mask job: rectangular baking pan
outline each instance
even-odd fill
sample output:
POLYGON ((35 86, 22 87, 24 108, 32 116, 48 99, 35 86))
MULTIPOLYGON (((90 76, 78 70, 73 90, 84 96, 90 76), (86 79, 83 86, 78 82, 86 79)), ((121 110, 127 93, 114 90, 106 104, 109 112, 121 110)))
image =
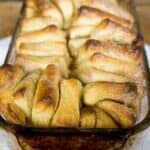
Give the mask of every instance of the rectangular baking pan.
MULTIPOLYGON (((0 118, 0 125, 1 125, 6 128, 11 129, 16 132, 24 133, 41 134, 49 134, 47 135, 54 134, 80 134, 78 135, 87 134, 93 134, 116 135, 132 135, 141 131, 145 129, 150 126, 150 74, 148 66, 148 63, 146 55, 144 48, 144 42, 142 37, 143 60, 144 61, 144 65, 146 74, 146 95, 143 101, 144 108, 146 105, 147 112, 144 114, 142 120, 134 126, 128 129, 111 129, 95 128, 91 129, 75 128, 35 128, 30 126, 26 126, 16 125, 8 123, 1 117, 0 118)), ((13 64, 15 59, 15 43, 16 37, 18 33, 20 26, 21 21, 24 16, 25 10, 25 3, 23 3, 23 4, 18 21, 13 36, 8 52, 7 56, 5 60, 5 64, 13 64)), ((136 25, 139 33, 141 36, 141 31, 139 25, 135 4, 134 4, 133 0, 120 0, 120 3, 129 9, 135 18, 136 25)))

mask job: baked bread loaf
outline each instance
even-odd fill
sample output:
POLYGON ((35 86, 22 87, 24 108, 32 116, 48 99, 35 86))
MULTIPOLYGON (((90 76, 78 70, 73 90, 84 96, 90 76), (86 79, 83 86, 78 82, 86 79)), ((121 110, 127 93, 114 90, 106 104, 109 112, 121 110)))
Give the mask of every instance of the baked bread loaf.
POLYGON ((116 0, 26 0, 25 14, 22 19, 17 37, 15 43, 16 54, 14 66, 6 66, 0 67, 0 111, 3 118, 13 123, 42 128, 59 127, 102 128, 128 128, 135 125, 140 113, 141 101, 144 94, 145 78, 143 63, 143 53, 141 47, 140 37, 134 23, 134 17, 116 0), (11 110, 14 113, 10 114, 11 110))

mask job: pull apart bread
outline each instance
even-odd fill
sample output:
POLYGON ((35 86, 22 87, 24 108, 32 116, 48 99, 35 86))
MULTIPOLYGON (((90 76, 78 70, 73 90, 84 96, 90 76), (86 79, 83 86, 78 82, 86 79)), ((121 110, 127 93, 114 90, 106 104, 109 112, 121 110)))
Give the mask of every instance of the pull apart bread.
POLYGON ((0 114, 6 120, 11 123, 44 128, 66 127, 95 128, 128 128, 134 126, 140 114, 141 102, 144 95, 145 83, 145 75, 143 61, 143 53, 141 47, 140 37, 135 26, 134 17, 116 0, 26 0, 25 14, 21 22, 20 30, 16 39, 16 57, 14 65, 5 65, 0 68, 0 114))

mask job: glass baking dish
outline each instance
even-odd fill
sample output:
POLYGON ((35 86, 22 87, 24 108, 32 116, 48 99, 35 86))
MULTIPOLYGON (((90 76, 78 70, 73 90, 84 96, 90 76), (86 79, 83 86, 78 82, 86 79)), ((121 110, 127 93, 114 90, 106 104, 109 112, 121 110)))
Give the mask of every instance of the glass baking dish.
MULTIPOLYGON (((142 39, 143 57, 144 64, 146 75, 146 95, 142 101, 142 110, 140 119, 135 126, 132 127, 127 129, 111 129, 95 128, 91 129, 77 128, 35 128, 31 126, 24 126, 11 124, 7 122, 1 117, 0 118, 0 125, 1 125, 6 128, 11 129, 16 132, 19 133, 24 133, 28 132, 34 134, 49 134, 47 135, 56 134, 76 134, 80 135, 87 134, 95 134, 114 135, 120 135, 118 136, 127 135, 132 135, 141 131, 145 129, 150 126, 150 75, 149 77, 150 74, 148 66, 148 63, 146 55, 144 48, 144 43, 142 39), (147 107, 145 110, 145 106, 147 107)), ((23 3, 23 4, 18 21, 13 36, 9 49, 7 56, 5 60, 5 64, 13 64, 15 59, 15 43, 16 37, 18 33, 21 21, 24 15, 25 9, 25 3, 23 3)), ((120 2, 123 6, 128 8, 132 13, 135 18, 136 24, 139 34, 141 34, 137 15, 135 5, 133 1, 134 0, 120 0, 120 2)))

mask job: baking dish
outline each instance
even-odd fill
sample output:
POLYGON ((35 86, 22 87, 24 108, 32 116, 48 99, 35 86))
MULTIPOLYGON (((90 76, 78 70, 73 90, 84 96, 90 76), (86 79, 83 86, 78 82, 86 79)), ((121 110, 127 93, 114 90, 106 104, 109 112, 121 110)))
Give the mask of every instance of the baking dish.
MULTIPOLYGON (((113 134, 117 135, 116 134, 120 135, 125 134, 129 135, 130 134, 134 134, 143 130, 149 126, 150 124, 150 92, 149 94, 150 89, 149 84, 150 84, 149 73, 148 65, 146 55, 144 51, 144 50, 143 51, 143 57, 146 75, 146 95, 144 99, 142 104, 144 109, 142 110, 145 110, 144 106, 147 106, 147 112, 145 113, 141 113, 143 117, 140 119, 143 121, 140 121, 134 126, 128 129, 103 129, 99 128, 93 129, 73 128, 50 128, 46 129, 40 128, 34 128, 30 126, 13 125, 13 124, 8 123, 1 118, 0 119, 0 124, 1 124, 5 127, 11 128, 12 129, 17 132, 26 132, 42 134, 66 134, 113 134)), ((25 9, 25 4, 23 4, 23 5, 20 16, 17 23, 16 27, 11 44, 9 49, 8 54, 5 61, 5 64, 12 64, 14 63, 15 53, 15 40, 18 33, 21 21, 24 15, 25 9)), ((136 23, 137 28, 139 33, 141 33, 137 19, 137 17, 134 2, 130 0, 122 0, 121 3, 121 4, 130 9, 132 13, 135 17, 136 23)), ((142 41, 142 44, 145 45, 144 44, 142 41)), ((142 48, 144 49, 144 45, 142 48)))

